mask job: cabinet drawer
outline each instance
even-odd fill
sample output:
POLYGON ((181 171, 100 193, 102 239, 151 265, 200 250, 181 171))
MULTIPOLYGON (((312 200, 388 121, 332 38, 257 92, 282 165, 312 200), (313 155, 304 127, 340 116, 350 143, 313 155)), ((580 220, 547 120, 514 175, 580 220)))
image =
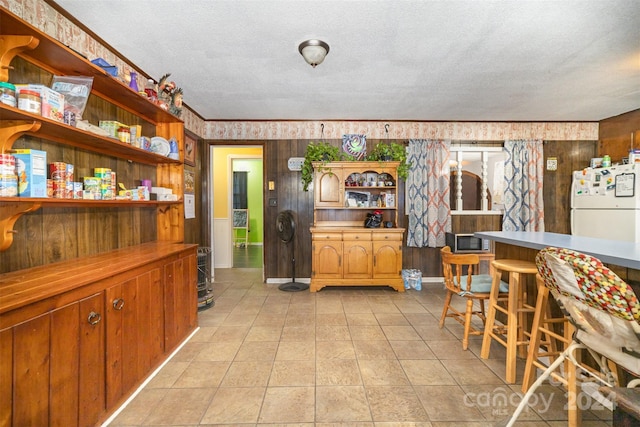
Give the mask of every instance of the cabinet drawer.
POLYGON ((359 231, 349 232, 345 231, 344 233, 343 231, 343 240, 348 241, 346 240, 350 240, 371 241, 371 232, 369 231, 359 231))
POLYGON ((401 241, 402 239, 402 233, 388 232, 374 232, 373 235, 373 239, 371 240, 378 241, 401 241))
POLYGON ((321 232, 317 233, 315 232, 311 235, 313 236, 313 240, 319 241, 320 240, 342 240, 342 233, 340 232, 321 232))

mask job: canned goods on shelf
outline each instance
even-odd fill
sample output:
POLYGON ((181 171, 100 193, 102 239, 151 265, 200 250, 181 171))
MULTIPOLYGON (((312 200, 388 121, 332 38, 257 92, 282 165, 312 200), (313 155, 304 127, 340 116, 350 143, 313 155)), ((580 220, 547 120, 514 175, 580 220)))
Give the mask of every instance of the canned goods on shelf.
POLYGON ((6 82, 0 82, 0 102, 7 105, 14 107, 16 106, 15 87, 13 84, 6 82))

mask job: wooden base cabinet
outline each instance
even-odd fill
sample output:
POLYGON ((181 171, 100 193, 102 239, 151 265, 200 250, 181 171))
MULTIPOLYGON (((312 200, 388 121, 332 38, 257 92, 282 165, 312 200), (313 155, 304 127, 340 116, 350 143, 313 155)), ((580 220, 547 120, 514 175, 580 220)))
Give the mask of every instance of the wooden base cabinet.
POLYGON ((197 326, 197 268, 196 245, 155 242, 79 260, 0 275, 0 426, 58 426, 71 427, 100 425, 197 326))
POLYGON ((404 292, 404 284, 401 276, 402 264, 402 240, 404 229, 395 228, 391 229, 365 229, 361 228, 313 227, 311 231, 312 237, 312 272, 310 284, 310 291, 315 292, 326 286, 362 286, 366 285, 389 286, 400 292, 404 292))

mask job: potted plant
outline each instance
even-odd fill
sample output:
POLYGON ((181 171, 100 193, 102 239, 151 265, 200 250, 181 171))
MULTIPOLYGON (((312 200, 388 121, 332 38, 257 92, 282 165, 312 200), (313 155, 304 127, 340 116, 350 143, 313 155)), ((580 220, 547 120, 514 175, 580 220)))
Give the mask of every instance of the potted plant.
POLYGON ((314 170, 313 167, 312 162, 316 162, 321 161, 325 163, 342 159, 342 155, 339 147, 330 144, 326 142, 319 141, 317 142, 312 142, 307 145, 305 153, 304 160, 301 170, 301 177, 304 191, 308 191, 308 185, 312 182, 314 170))
POLYGON ((367 156, 367 160, 376 161, 399 161, 400 163, 397 170, 399 178, 406 180, 408 176, 409 166, 406 161, 406 149, 404 145, 395 142, 385 143, 379 142, 381 143, 376 144, 369 154, 367 156))

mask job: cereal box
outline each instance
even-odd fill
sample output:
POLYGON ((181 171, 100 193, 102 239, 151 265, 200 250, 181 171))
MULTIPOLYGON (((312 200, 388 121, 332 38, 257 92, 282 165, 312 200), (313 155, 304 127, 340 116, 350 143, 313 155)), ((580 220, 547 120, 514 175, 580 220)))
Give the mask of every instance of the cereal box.
POLYGON ((18 197, 47 197, 47 153, 43 151, 28 149, 20 149, 11 151, 16 159, 16 168, 18 176, 18 197))

